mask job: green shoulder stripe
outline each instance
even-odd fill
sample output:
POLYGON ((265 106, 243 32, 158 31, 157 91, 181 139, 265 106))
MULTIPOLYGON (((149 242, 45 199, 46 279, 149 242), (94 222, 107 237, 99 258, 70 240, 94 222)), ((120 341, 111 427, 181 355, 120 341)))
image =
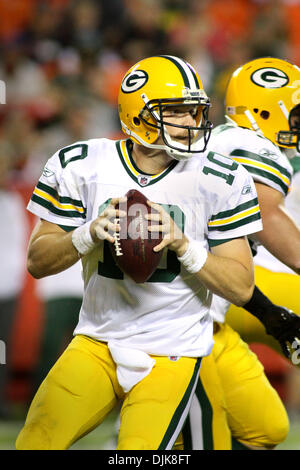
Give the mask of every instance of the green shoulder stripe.
POLYGON ((63 203, 71 204, 78 207, 84 208, 82 201, 70 198, 70 197, 63 196, 59 196, 59 195, 55 189, 39 181, 36 187, 41 190, 45 192, 56 199, 59 203, 65 204, 63 203))
POLYGON ((268 179, 278 185, 282 190, 285 195, 288 193, 289 188, 290 184, 287 184, 284 182, 279 178, 273 174, 267 171, 249 165, 243 164, 243 165, 248 172, 253 175, 261 176, 263 178, 268 179))
POLYGON ((261 219, 261 217, 260 212, 257 212, 257 213, 230 223, 218 226, 208 226, 208 230, 211 231, 215 230, 216 231, 227 231, 235 229, 243 226, 247 224, 261 219))
POLYGON ((219 212, 219 213, 211 216, 210 222, 216 220, 218 220, 233 216, 246 210, 250 208, 254 207, 258 205, 258 201, 257 197, 253 199, 241 204, 237 206, 233 209, 228 210, 219 212))
POLYGON ((280 172, 283 175, 290 179, 291 175, 289 171, 285 168, 273 160, 269 158, 260 155, 256 153, 240 149, 234 149, 230 154, 230 156, 235 157, 244 157, 248 159, 257 161, 274 168, 280 172))
POLYGON ((36 195, 37 194, 33 194, 31 198, 32 201, 42 206, 47 209, 51 212, 55 214, 60 216, 73 218, 73 217, 77 218, 81 218, 85 219, 87 217, 86 216, 85 212, 82 213, 75 210, 60 209, 57 207, 53 205, 53 203, 36 195))

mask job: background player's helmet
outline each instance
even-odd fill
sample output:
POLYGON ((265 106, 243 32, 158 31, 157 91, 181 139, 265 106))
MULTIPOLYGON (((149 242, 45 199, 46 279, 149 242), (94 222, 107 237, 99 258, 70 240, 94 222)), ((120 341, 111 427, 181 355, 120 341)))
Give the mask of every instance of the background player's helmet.
POLYGON ((146 147, 163 149, 172 157, 179 160, 190 158, 195 152, 203 152, 206 148, 210 136, 212 125, 208 120, 208 109, 211 103, 204 90, 200 79, 197 73, 190 64, 179 58, 172 56, 154 56, 142 60, 130 68, 124 77, 120 86, 118 103, 120 120, 123 132, 129 136, 133 141, 146 147), (195 126, 177 126, 164 121, 162 113, 164 107, 187 105, 195 106, 195 126), (166 129, 166 125, 188 129, 188 143, 184 144, 171 138, 166 129), (158 145, 157 140, 161 135, 163 143, 158 145))
POLYGON ((297 112, 297 106, 300 102, 300 69, 295 65, 277 58, 266 57, 252 60, 236 70, 231 77, 227 88, 225 100, 226 114, 228 119, 233 121, 239 126, 251 129, 263 135, 277 145, 284 147, 295 147, 299 140, 299 131, 291 130, 289 124, 289 115, 291 111, 297 112))

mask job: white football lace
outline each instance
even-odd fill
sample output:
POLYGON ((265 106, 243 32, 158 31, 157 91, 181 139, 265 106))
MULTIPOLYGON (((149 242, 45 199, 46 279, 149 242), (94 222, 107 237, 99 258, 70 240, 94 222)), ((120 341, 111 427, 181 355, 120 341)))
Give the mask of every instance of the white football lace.
MULTIPOLYGON (((115 241, 114 242, 115 249, 116 255, 117 256, 121 256, 123 255, 120 243, 120 233, 118 232, 114 232, 113 237, 115 241)), ((114 221, 115 224, 119 224, 119 219, 117 218, 115 218, 114 221)))

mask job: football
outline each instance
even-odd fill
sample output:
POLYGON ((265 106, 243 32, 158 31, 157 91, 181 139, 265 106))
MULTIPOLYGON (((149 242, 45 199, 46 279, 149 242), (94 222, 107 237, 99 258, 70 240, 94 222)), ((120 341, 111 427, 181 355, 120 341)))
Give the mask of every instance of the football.
POLYGON ((155 211, 147 203, 147 199, 142 193, 137 190, 130 190, 126 193, 127 201, 115 207, 126 212, 126 216, 119 219, 120 225, 120 232, 114 233, 115 242, 109 244, 114 260, 121 270, 137 283, 142 283, 147 281, 155 271, 160 261, 163 251, 156 252, 152 249, 162 241, 162 234, 158 232, 149 232, 148 227, 151 222, 145 218, 145 214, 155 211))

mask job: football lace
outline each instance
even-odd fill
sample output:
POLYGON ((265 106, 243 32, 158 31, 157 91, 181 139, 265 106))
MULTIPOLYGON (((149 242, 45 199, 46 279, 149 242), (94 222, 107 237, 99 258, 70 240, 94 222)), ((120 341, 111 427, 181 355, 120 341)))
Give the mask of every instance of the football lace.
MULTIPOLYGON (((114 242, 115 249, 116 255, 117 256, 121 256, 123 255, 120 242, 120 233, 118 232, 114 232, 113 237, 115 241, 114 242)), ((114 221, 115 224, 119 224, 119 218, 115 218, 114 221)))

